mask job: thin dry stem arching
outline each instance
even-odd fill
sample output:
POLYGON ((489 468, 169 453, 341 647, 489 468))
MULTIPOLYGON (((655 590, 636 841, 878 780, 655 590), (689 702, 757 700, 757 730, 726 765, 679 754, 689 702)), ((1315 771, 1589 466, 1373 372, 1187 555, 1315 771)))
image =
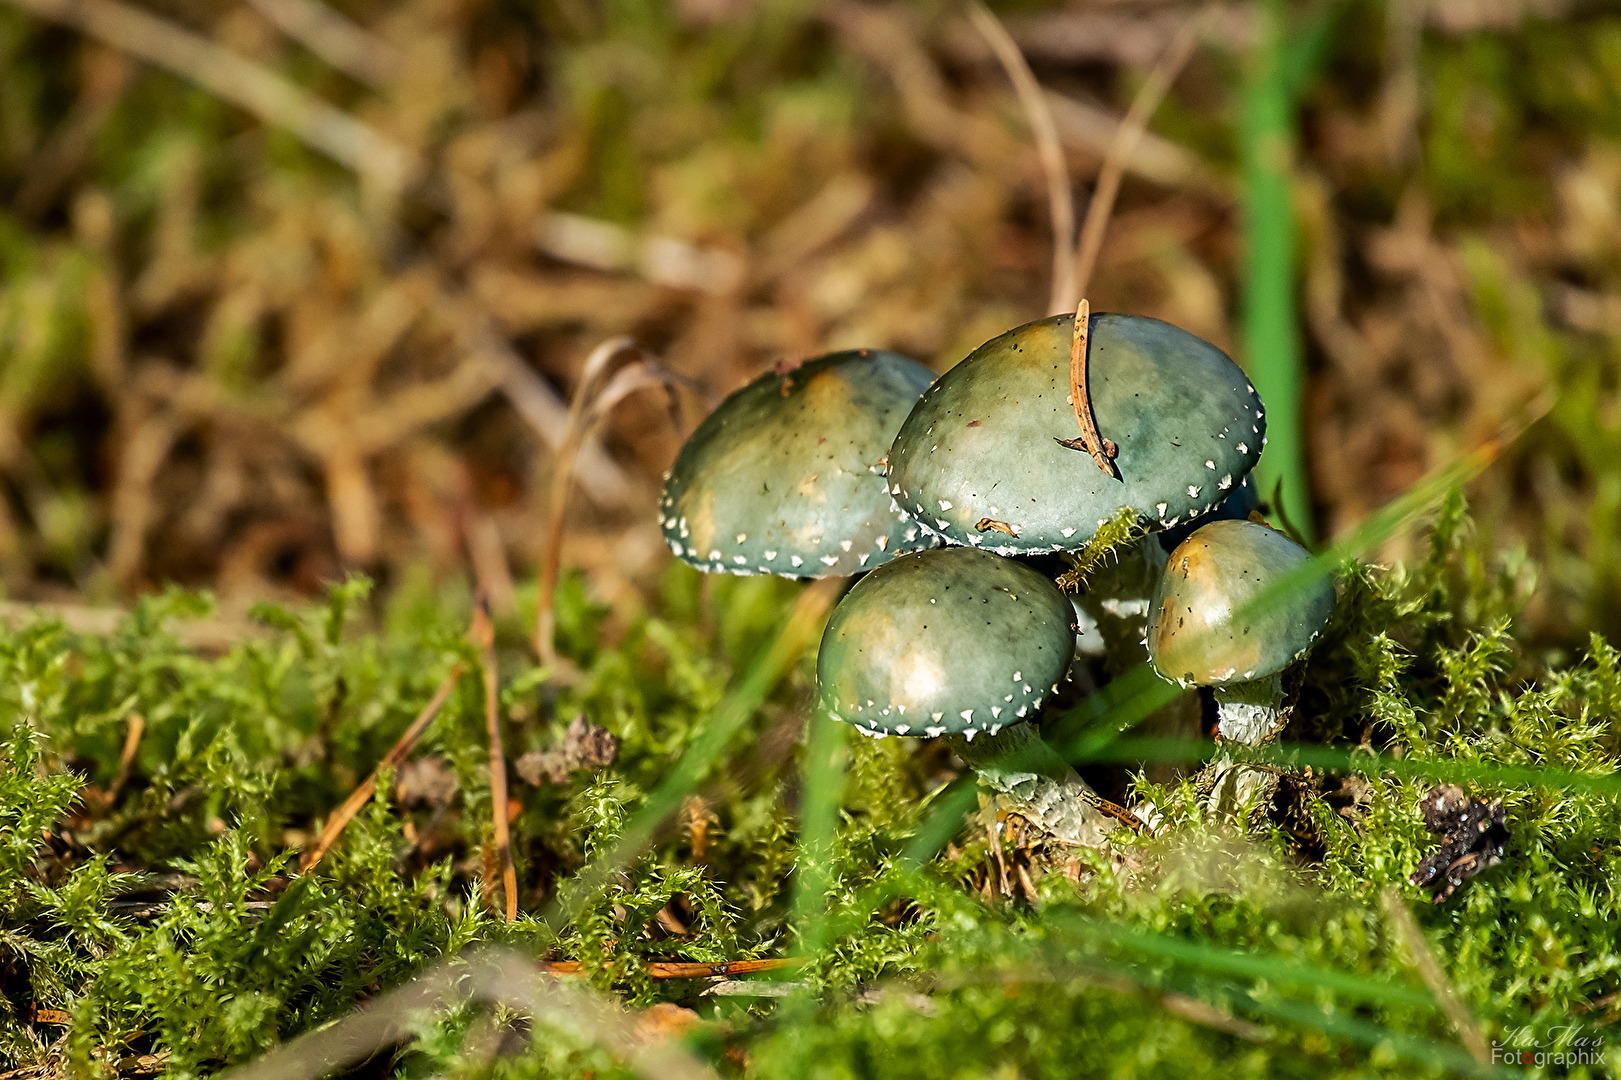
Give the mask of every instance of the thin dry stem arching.
POLYGON ((971 20, 1010 77, 1031 128, 1046 179, 1053 236, 1053 268, 1048 314, 1060 314, 1073 310, 1080 290, 1075 281, 1074 244, 1075 212, 1072 186, 1053 116, 1041 88, 1017 44, 994 14, 981 3, 976 0, 967 9, 971 20))
POLYGON ((1208 6, 1187 20, 1155 65, 1118 126, 1102 162, 1077 242, 1072 278, 1076 297, 1085 292, 1096 265, 1125 169, 1143 136, 1148 122, 1163 100, 1178 75, 1191 57, 1213 9, 1208 6))
POLYGON ((640 347, 632 338, 622 336, 609 339, 596 347, 586 360, 570 409, 563 437, 554 460, 549 496, 545 538, 540 558, 534 652, 543 664, 554 668, 558 663, 556 644, 555 596, 561 568, 561 551, 569 497, 573 487, 575 456, 597 422, 616 404, 640 389, 659 387, 670 388, 686 384, 640 347), (639 358, 610 375, 610 364, 622 354, 636 352, 639 358))

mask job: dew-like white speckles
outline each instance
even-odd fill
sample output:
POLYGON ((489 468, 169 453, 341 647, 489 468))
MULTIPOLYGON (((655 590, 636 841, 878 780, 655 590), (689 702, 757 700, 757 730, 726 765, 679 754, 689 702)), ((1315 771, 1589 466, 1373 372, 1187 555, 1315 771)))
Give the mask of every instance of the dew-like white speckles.
POLYGON ((936 528, 943 530, 949 528, 950 522, 936 518, 936 528))
POLYGON ((1000 716, 1001 708, 1002 707, 992 706, 991 711, 993 718, 996 718, 1000 716))
POLYGON ((977 729, 973 728, 965 728, 962 733, 965 739, 965 741, 971 743, 977 733, 977 729))
POLYGON ((1232 486, 1232 479, 1230 474, 1224 476, 1218 483, 1219 490, 1229 490, 1232 486))
POLYGON ((1065 527, 1061 529, 1061 534, 1066 538, 1073 536, 1076 530, 1072 527, 1065 527))
POLYGON ((717 548, 710 551, 708 558, 712 561, 719 562, 722 558, 722 554, 717 548))
POLYGON ((1169 505, 1165 502, 1160 502, 1156 504, 1156 510, 1161 519, 1166 513, 1169 505))
POLYGON ((790 557, 791 565, 795 567, 799 567, 803 564, 803 560, 800 556, 794 555, 790 557))
POLYGON ((1261 441, 1264 448, 1267 444, 1268 446, 1268 441, 1267 437, 1263 436, 1261 441))
POLYGON ((826 556, 822 556, 819 561, 828 566, 833 566, 839 561, 839 557, 834 555, 830 555, 826 556))
POLYGON ((1241 454, 1248 454, 1248 448, 1246 444, 1241 442, 1236 447, 1241 454))
POLYGON ((733 557, 733 562, 738 565, 742 565, 747 561, 744 555, 737 555, 733 557))
POLYGON ((1201 488, 1195 485, 1189 485, 1187 489, 1188 496, 1191 498, 1198 498, 1201 488))
POLYGON ((1021 684, 1022 691, 1026 694, 1030 694, 1032 692, 1031 687, 1027 684, 1021 684))
POLYGON ((1022 681, 1022 672, 1016 671, 1012 676, 1012 681, 1017 683, 1022 681))
POLYGON ((907 542, 915 542, 917 535, 917 531, 916 527, 909 527, 906 532, 905 538, 907 542))
POLYGON ((954 504, 948 500, 937 500, 942 512, 948 511, 952 508, 954 504))
POLYGON ((988 730, 988 735, 992 737, 996 736, 1001 729, 1003 725, 998 723, 992 725, 988 730))
POLYGON ((736 534, 735 543, 740 544, 746 543, 747 535, 743 533, 736 534))
POLYGON ((978 547, 982 542, 982 537, 976 533, 967 534, 970 545, 978 547))
POLYGON ((898 724, 895 728, 895 732, 900 735, 906 735, 910 730, 910 725, 902 724, 898 724))
POLYGON ((958 714, 966 721, 972 721, 973 715, 973 709, 965 709, 958 714))
POLYGON ((1216 468, 1215 464, 1213 460, 1207 459, 1204 463, 1207 469, 1213 470, 1216 468))
POLYGON ((778 554, 779 553, 773 550, 764 551, 764 559, 769 562, 775 560, 778 554))
POLYGON ((871 556, 870 553, 865 552, 860 555, 858 560, 859 564, 864 566, 869 560, 871 556))
POLYGON ((936 722, 943 720, 943 712, 935 712, 931 714, 931 719, 936 722))
POLYGON ((1020 706, 1016 711, 1016 716, 1021 717, 1027 716, 1028 706, 1020 706))
POLYGON ((945 729, 942 725, 937 727, 926 727, 924 731, 925 736, 931 738, 937 737, 944 734, 945 729))
POLYGON ((888 535, 880 535, 875 542, 880 551, 886 551, 888 543, 888 535))

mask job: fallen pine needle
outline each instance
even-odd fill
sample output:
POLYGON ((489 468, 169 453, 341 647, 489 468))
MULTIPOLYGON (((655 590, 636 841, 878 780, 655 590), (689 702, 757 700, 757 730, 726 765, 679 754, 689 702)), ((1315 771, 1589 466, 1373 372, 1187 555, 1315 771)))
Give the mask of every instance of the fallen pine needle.
POLYGON ((499 715, 498 672, 494 646, 494 628, 489 616, 487 601, 482 597, 476 602, 470 635, 480 653, 486 726, 489 748, 489 767, 495 849, 500 865, 506 922, 514 922, 517 917, 517 880, 510 839, 506 766, 499 715))
MULTIPOLYGON (((648 962, 645 969, 648 977, 656 979, 700 978, 726 978, 798 966, 808 962, 808 957, 787 957, 731 961, 714 963, 696 962, 648 962)), ((586 973, 580 961, 542 961, 539 965, 541 970, 548 974, 560 976, 580 975, 586 973)))
POLYGON ((379 776, 384 768, 394 768, 404 760, 439 712, 465 671, 465 665, 459 660, 447 674, 427 704, 367 777, 334 812, 310 850, 301 860, 300 873, 307 873, 320 862, 347 824, 374 794, 379 776))

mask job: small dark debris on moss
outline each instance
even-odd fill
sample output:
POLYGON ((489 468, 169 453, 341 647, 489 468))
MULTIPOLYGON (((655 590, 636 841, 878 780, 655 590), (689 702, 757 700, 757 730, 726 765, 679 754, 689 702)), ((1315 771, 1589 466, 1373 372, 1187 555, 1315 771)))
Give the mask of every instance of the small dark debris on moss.
POLYGON ((1508 838, 1502 799, 1489 803, 1468 797, 1458 785, 1437 785, 1422 798, 1420 807, 1426 826, 1443 837, 1441 847, 1423 860, 1410 876, 1411 884, 1434 890, 1433 902, 1439 903, 1447 899, 1465 879, 1475 876, 1501 861, 1508 838))

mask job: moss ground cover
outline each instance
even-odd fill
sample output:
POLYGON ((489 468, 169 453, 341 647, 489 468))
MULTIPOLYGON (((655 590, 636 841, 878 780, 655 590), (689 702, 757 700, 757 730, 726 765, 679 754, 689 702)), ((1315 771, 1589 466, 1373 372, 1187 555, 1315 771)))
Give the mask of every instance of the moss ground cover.
MULTIPOLYGON (((314 873, 294 874, 298 845, 384 751, 456 659, 472 660, 453 604, 432 619, 376 609, 359 580, 334 588, 324 606, 258 611, 270 634, 209 658, 181 649, 167 629, 205 606, 186 593, 148 599, 111 639, 81 638, 42 622, 3 638, 3 849, 4 1053, 72 1073, 206 1075, 349 1011, 440 958, 485 941, 581 963, 589 981, 643 1008, 670 1001, 695 1010, 685 1044, 723 1074, 861 1076, 1154 1075, 1193 1070, 1239 1075, 1438 1075, 1479 1071, 1380 897, 1391 885, 1403 893, 1447 984, 1488 1040, 1575 1026, 1596 1040, 1615 1019, 1620 978, 1621 654, 1598 637, 1573 654, 1527 650, 1514 636, 1530 568, 1483 553, 1454 499, 1433 531, 1428 557, 1409 567, 1349 569, 1333 623, 1298 679, 1292 738, 1347 759, 1325 769, 1288 824, 1212 821, 1191 784, 1135 785, 1164 815, 1158 836, 1123 838, 1110 853, 1047 849, 961 794, 949 756, 903 740, 850 739, 821 774, 799 767, 810 669, 802 660, 755 713, 675 821, 565 924, 542 917, 574 872, 607 849, 704 727, 736 673, 758 660, 798 585, 771 579, 719 579, 703 595, 694 572, 673 566, 657 603, 606 642, 602 612, 571 586, 561 619, 582 675, 569 686, 524 663, 518 626, 502 656, 501 700, 514 756, 558 747, 578 714, 618 738, 614 762, 519 785, 513 827, 525 916, 506 925, 487 899, 488 790, 478 681, 465 678, 412 758, 386 783, 314 873), (1417 806, 1429 784, 1449 778, 1505 804, 1511 838, 1503 861, 1436 906, 1404 879, 1434 844, 1417 806), (711 981, 649 978, 651 962, 720 962, 799 953, 815 943, 807 965, 761 979, 796 984, 789 998, 705 995, 711 981), (801 812, 818 798, 838 812, 823 842, 801 845, 801 812), (797 875, 827 889, 823 903, 792 903, 797 875), (145 726, 118 783, 132 716, 145 726), (1356 751, 1403 767, 1358 770, 1356 751), (824 774, 843 775, 830 804, 824 774)), ((425 1037, 370 1060, 363 1075, 608 1075, 620 1066, 610 1053, 554 1034, 491 1060, 465 1047, 475 1016, 466 1009, 426 1022, 425 1037)), ((1570 1075, 1611 1075, 1602 1064, 1575 1066, 1570 1075)))

